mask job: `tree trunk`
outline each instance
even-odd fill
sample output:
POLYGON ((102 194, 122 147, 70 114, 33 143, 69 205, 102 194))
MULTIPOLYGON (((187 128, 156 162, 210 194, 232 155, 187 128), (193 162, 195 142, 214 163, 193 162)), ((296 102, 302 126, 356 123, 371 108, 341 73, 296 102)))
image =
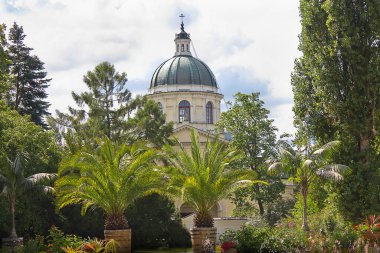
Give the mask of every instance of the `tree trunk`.
POLYGON ((12 226, 11 233, 9 237, 12 238, 16 238, 18 237, 16 232, 15 215, 15 198, 12 196, 10 196, 9 199, 10 205, 10 209, 12 222, 12 226))
POLYGON ((260 199, 257 200, 258 203, 260 216, 263 216, 265 211, 264 208, 263 201, 260 199))
POLYGON ((310 231, 309 224, 308 226, 307 213, 307 193, 308 191, 307 186, 300 186, 302 187, 301 191, 303 200, 303 212, 302 225, 302 229, 307 232, 310 231))

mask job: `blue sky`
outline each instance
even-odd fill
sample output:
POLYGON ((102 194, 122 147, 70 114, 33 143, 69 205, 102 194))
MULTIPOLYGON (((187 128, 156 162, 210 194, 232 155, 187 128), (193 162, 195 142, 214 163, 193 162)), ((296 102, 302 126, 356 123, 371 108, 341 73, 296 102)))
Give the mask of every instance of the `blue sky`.
POLYGON ((53 79, 48 90, 52 113, 56 109, 63 111, 74 104, 71 98, 71 91, 79 92, 86 89, 82 79, 84 74, 103 61, 108 61, 114 64, 117 70, 128 74, 128 87, 135 94, 146 94, 153 71, 161 62, 173 56, 174 52, 174 34, 179 32, 179 14, 184 13, 185 30, 190 33, 198 56, 203 61, 208 64, 215 75, 225 100, 231 100, 236 92, 259 92, 280 131, 293 133, 292 95, 290 81, 290 76, 295 58, 301 56, 297 49, 300 29, 298 10, 298 0, 234 0, 191 0, 56 0, 0 0, 0 21, 10 27, 14 21, 23 26, 26 37, 25 41, 27 46, 34 48, 33 52, 44 62, 49 78, 53 79))

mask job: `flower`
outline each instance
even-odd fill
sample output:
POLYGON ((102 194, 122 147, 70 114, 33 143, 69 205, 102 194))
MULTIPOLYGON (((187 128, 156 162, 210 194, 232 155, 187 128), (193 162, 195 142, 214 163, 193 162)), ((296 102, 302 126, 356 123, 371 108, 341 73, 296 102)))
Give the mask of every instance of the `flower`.
POLYGON ((233 241, 226 241, 228 242, 223 242, 221 246, 221 250, 222 249, 225 251, 229 249, 234 248, 236 247, 236 243, 233 241))

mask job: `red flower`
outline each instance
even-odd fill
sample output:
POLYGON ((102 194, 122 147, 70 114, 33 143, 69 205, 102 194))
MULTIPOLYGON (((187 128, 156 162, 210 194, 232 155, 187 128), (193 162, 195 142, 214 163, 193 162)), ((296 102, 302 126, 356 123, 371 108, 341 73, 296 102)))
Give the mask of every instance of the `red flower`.
POLYGON ((221 247, 223 250, 227 250, 231 248, 235 248, 236 247, 236 243, 233 241, 229 241, 222 243, 221 247))

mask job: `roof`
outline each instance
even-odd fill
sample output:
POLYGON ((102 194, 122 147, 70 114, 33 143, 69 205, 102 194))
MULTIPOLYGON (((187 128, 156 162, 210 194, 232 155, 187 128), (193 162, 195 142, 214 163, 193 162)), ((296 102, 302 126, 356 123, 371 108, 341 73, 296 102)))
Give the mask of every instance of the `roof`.
POLYGON ((152 88, 161 85, 195 84, 204 85, 208 85, 217 88, 217 83, 214 75, 210 69, 205 63, 198 59, 189 55, 179 55, 171 58, 160 64, 154 73, 152 77, 150 88, 152 88))

